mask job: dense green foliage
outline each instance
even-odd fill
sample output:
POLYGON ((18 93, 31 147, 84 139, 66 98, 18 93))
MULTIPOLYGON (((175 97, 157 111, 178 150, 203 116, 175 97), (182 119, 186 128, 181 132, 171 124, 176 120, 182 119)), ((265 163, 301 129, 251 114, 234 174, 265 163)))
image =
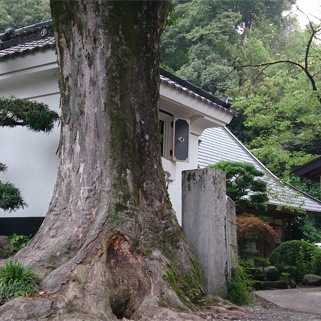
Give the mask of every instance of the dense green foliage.
POLYGON ((11 0, 0 0, 0 33, 4 32, 7 28, 19 28, 36 23, 46 21, 51 19, 51 15, 50 11, 49 0, 21 0, 17 1, 11 0))
MULTIPOLYGON (((284 45, 275 52, 267 45, 268 32, 263 38, 261 34, 262 44, 259 56, 253 56, 255 49, 254 44, 250 52, 246 50, 239 62, 242 65, 256 65, 256 67, 241 68, 243 72, 243 82, 237 87, 230 87, 227 94, 235 98, 233 108, 240 112, 240 117, 232 121, 231 128, 233 132, 273 173, 315 197, 320 198, 320 189, 317 183, 299 179, 293 176, 292 171, 295 167, 299 166, 313 159, 321 154, 320 139, 320 128, 319 124, 321 108, 319 95, 320 91, 320 55, 321 51, 320 42, 316 42, 317 27, 312 25, 305 30, 300 29, 293 23, 285 29, 275 30, 271 27, 276 42, 284 45)), ((258 29, 255 33, 260 33, 258 29)))
POLYGON ((320 275, 321 271, 321 250, 316 247, 312 244, 305 241, 299 240, 294 240, 282 243, 274 250, 269 259, 272 264, 276 266, 280 273, 284 273, 285 272, 290 274, 290 276, 298 282, 302 281, 305 274, 314 273, 320 275))
POLYGON ((267 208, 267 203, 268 199, 267 192, 267 183, 260 179, 259 178, 265 175, 262 172, 256 169, 252 164, 243 162, 221 161, 208 167, 216 169, 226 172, 226 193, 235 203, 239 209, 243 212, 246 208, 253 207, 264 212, 267 208))
POLYGON ((315 243, 317 243, 321 241, 321 217, 317 216, 305 216, 299 219, 303 221, 299 223, 299 229, 302 234, 302 238, 307 241, 315 243))
POLYGON ((10 248, 12 255, 14 254, 27 245, 30 241, 31 240, 29 236, 16 234, 14 233, 9 237, 10 241, 10 248))
POLYGON ((255 84, 247 82, 241 87, 234 90, 230 88, 230 95, 236 96, 234 107, 242 114, 241 122, 236 119, 232 124, 232 130, 274 173, 286 179, 290 176, 292 169, 314 158, 320 152, 319 148, 320 128, 319 124, 320 114, 320 104, 308 81, 298 68, 290 67, 286 65, 275 65, 269 67, 261 77, 256 79, 255 84))
POLYGON ((244 40, 245 35, 238 32, 236 26, 244 26, 248 30, 256 25, 262 19, 270 23, 280 26, 282 19, 282 10, 289 7, 286 0, 280 1, 262 0, 254 2, 247 0, 242 1, 224 0, 217 1, 209 0, 194 0, 185 2, 174 1, 176 11, 179 17, 178 23, 174 26, 166 29, 163 35, 161 50, 163 64, 169 66, 180 76, 210 92, 219 95, 224 95, 226 90, 232 86, 237 86, 243 76, 234 69, 232 64, 238 58, 240 45, 244 40))
MULTIPOLYGON (((0 127, 8 127, 23 126, 33 131, 38 132, 40 131, 49 133, 53 129, 55 122, 59 119, 59 115, 55 112, 49 109, 47 105, 38 102, 25 99, 21 99, 12 97, 8 98, 2 97, 0 100, 0 127)), ((7 211, 12 211, 23 207, 26 205, 18 188, 16 188, 12 183, 6 182, 2 182, 0 179, 0 209, 7 211)), ((5 171, 6 167, 4 164, 0 163, 0 173, 5 171)))
POLYGON ((228 294, 227 298, 232 302, 239 305, 250 304, 252 300, 250 293, 253 290, 251 286, 252 285, 252 281, 247 273, 245 268, 241 264, 232 270, 232 275, 230 279, 228 279, 227 286, 228 294))
POLYGON ((20 262, 16 262, 10 259, 9 258, 4 266, 0 267, 0 303, 4 303, 6 301, 19 296, 23 296, 30 295, 38 291, 39 291, 39 278, 37 277, 37 273, 33 268, 23 266, 20 262))

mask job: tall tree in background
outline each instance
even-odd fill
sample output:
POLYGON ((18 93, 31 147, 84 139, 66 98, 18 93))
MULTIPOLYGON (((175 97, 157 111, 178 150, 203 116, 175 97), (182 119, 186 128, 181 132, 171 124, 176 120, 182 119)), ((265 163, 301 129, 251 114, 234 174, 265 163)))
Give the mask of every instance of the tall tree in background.
MULTIPOLYGON (((182 310, 202 291, 199 275, 195 271, 196 263, 178 224, 167 194, 161 162, 158 127, 159 71, 159 40, 169 6, 169 1, 59 1, 52 0, 51 5, 60 69, 61 111, 61 123, 60 160, 54 193, 48 213, 39 231, 28 246, 18 253, 16 258, 41 271, 44 276, 42 287, 47 297, 24 300, 23 311, 25 318, 56 320, 113 320, 125 318, 162 320, 159 310, 162 305, 182 310)), ((22 316, 14 313, 22 306, 20 302, 9 302, 0 308, 0 317, 14 320, 22 316)))
POLYGON ((283 48, 274 54, 264 45, 260 50, 253 40, 260 38, 256 35, 248 47, 240 51, 240 59, 247 67, 242 66, 245 80, 241 86, 229 89, 229 94, 236 97, 234 108, 241 112, 242 117, 231 124, 233 132, 275 173, 284 178, 289 178, 292 168, 308 161, 321 153, 320 140, 321 133, 319 124, 320 114, 320 93, 319 88, 321 84, 320 73, 320 45, 317 39, 321 27, 311 23, 305 31, 293 26, 291 32, 279 39, 283 44, 283 48))
POLYGON ((252 30, 263 20, 280 27, 283 21, 282 16, 282 11, 290 6, 287 0, 280 1, 262 0, 253 2, 246 0, 239 1, 229 0, 219 1, 203 0, 196 0, 185 2, 176 1, 176 8, 179 18, 178 25, 166 29, 163 36, 161 50, 163 64, 173 69, 178 75, 191 82, 216 95, 225 97, 225 91, 232 86, 237 86, 242 79, 240 74, 234 70, 232 66, 234 61, 238 56, 239 45, 246 37, 248 30, 252 30))
POLYGON ((42 22, 51 19, 49 0, 21 0, 17 1, 11 0, 0 0, 0 33, 4 32, 7 28, 19 28, 36 23, 42 22))

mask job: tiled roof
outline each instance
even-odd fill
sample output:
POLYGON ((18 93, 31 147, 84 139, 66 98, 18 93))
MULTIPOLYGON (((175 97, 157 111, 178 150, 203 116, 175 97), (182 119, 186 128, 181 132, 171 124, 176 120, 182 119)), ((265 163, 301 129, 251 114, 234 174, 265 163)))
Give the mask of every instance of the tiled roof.
POLYGON ((220 109, 234 116, 238 114, 233 110, 229 108, 230 104, 221 100, 198 87, 184 80, 164 69, 160 67, 160 74, 161 82, 175 89, 183 92, 188 95, 209 105, 215 108, 220 109))
POLYGON ((36 40, 34 41, 16 45, 2 50, 0 50, 0 60, 4 59, 10 56, 10 57, 15 56, 29 52, 32 52, 45 49, 48 48, 55 48, 55 42, 54 37, 48 37, 48 38, 36 40))
POLYGON ((227 128, 211 128, 205 130, 200 138, 201 142, 199 147, 198 160, 199 167, 203 168, 211 164, 217 163, 222 160, 245 162, 253 164, 256 168, 264 173, 264 179, 267 183, 268 189, 269 205, 286 209, 291 211, 305 211, 311 213, 321 214, 321 202, 318 200, 300 191, 296 188, 282 181, 266 168, 227 128))
MULTIPOLYGON (((4 33, 0 35, 0 61, 3 60, 37 51, 43 50, 49 48, 55 48, 55 40, 53 34, 52 21, 45 22, 36 24, 19 29, 9 29, 4 33)), ((161 82, 166 85, 170 86, 217 109, 219 109, 227 113, 234 115, 237 113, 229 108, 230 104, 221 100, 205 91, 182 79, 173 74, 168 71, 161 68, 160 73, 161 82)))
POLYGON ((17 29, 9 29, 4 33, 0 35, 0 60, 2 60, 16 56, 32 52, 49 48, 55 48, 55 41, 53 36, 52 23, 50 22, 44 22, 23 28, 17 29))

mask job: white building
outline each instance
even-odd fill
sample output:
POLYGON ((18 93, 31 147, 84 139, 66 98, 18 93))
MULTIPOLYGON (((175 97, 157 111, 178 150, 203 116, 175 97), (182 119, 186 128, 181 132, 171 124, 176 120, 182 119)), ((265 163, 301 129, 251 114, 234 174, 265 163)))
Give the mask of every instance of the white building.
MULTIPOLYGON (((199 137, 205 128, 216 127, 223 127, 230 122, 235 114, 226 103, 187 82, 164 70, 161 70, 161 80, 159 110, 160 127, 162 132, 162 155, 163 167, 167 178, 170 197, 180 223, 181 221, 181 174, 183 170, 194 169, 198 168, 198 151, 199 137)), ((58 124, 50 134, 30 132, 25 128, 0 128, 0 161, 8 166, 7 172, 0 177, 1 181, 8 181, 14 184, 19 188, 28 207, 10 213, 0 210, 0 234, 3 233, 3 227, 10 230, 15 223, 12 231, 19 232, 16 228, 28 225, 32 219, 34 224, 38 224, 46 214, 55 181, 57 166, 57 157, 56 153, 59 139, 59 128, 58 124)), ((40 101, 48 104, 50 108, 58 112, 60 97, 58 85, 58 68, 51 22, 33 25, 25 28, 9 31, 0 35, 0 97, 12 96, 40 101)))

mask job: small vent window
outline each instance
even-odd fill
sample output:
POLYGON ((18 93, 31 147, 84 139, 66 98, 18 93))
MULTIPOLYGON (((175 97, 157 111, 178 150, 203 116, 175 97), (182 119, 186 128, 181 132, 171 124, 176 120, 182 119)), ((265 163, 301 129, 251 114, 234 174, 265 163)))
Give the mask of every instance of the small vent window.
POLYGON ((174 132, 175 130, 174 139, 174 160, 179 161, 188 161, 189 147, 189 124, 187 120, 181 119, 176 119, 174 124, 174 132))

